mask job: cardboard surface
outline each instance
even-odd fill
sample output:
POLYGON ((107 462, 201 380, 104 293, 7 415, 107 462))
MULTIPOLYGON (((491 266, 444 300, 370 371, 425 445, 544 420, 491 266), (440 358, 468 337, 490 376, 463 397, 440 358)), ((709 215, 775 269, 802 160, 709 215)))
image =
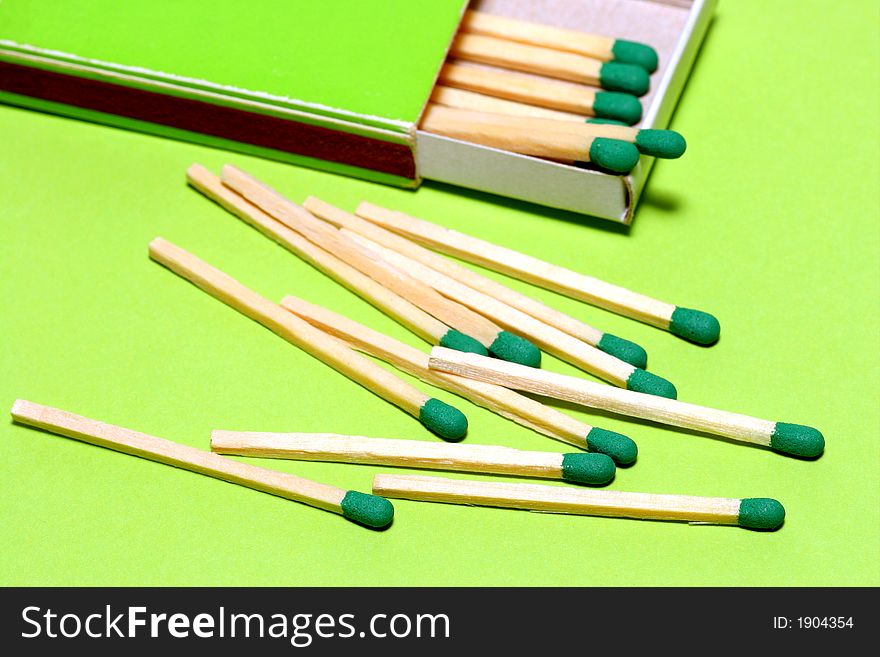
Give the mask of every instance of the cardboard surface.
POLYGON ((210 145, 220 140, 230 149, 403 186, 417 185, 412 130, 458 21, 464 1, 426 3, 422 8, 406 2, 296 3, 260 0, 243 7, 240 3, 160 2, 149 3, 83 2, 79 0, 51 5, 23 0, 0 3, 0 101, 210 145))
MULTIPOLYGON (((628 176, 617 176, 449 139, 419 131, 418 136, 417 165, 422 177, 627 224, 632 223, 635 208, 656 159, 644 156, 628 176)), ((651 89, 641 100, 644 111, 640 127, 667 128, 714 10, 716 0, 700 0, 672 3, 649 0, 544 0, 525 3, 514 0, 476 0, 469 6, 481 11, 527 21, 651 44, 659 54, 659 68, 651 77, 651 89)), ((469 62, 458 62, 466 66, 493 67, 469 62)))
POLYGON ((378 119, 384 128, 406 133, 418 116, 424 98, 430 94, 436 67, 457 24, 462 2, 453 0, 414 3, 407 0, 351 0, 338 3, 282 0, 255 0, 245 4, 231 0, 215 0, 208 5, 198 0, 118 1, 112 0, 67 0, 50 4, 36 0, 6 0, 0 4, 0 39, 71 54, 104 66, 136 67, 145 78, 168 76, 184 81, 205 81, 230 88, 226 90, 283 104, 302 101, 378 119), (388 21, 397 26, 391 40, 387 32, 388 21))
MULTIPOLYGON (((0 409, 22 397, 192 445, 207 446, 211 429, 326 431, 398 438, 432 439, 417 422, 147 259, 147 242, 158 234, 190 250, 273 299, 296 293, 420 347, 421 343, 375 310, 184 186, 184 169, 195 160, 215 169, 229 160, 298 200, 311 193, 350 210, 362 199, 409 212, 675 303, 714 311, 722 321, 722 342, 705 350, 662 332, 522 284, 514 287, 647 348, 650 369, 676 383, 684 400, 768 418, 813 424, 825 432, 829 448, 820 460, 806 463, 750 447, 637 422, 573 411, 580 419, 632 435, 641 450, 637 465, 619 472, 612 489, 722 496, 774 496, 789 513, 781 531, 767 535, 733 528, 552 515, 396 501, 397 519, 388 532, 369 532, 337 516, 242 488, 0 421, 2 584, 513 585, 880 585, 879 370, 880 258, 878 87, 864 84, 880 67, 877 3, 852 1, 839 11, 823 1, 740 0, 721 4, 672 126, 688 135, 689 153, 680 162, 658 162, 631 229, 428 181, 416 193, 284 164, 5 106, 0 108, 0 240, 0 409)), ((436 393, 468 413, 469 441, 563 452, 568 448, 440 391, 436 393)), ((381 467, 257 460, 253 463, 364 491, 381 467)), ((547 369, 574 374, 573 369, 547 357, 547 369)))

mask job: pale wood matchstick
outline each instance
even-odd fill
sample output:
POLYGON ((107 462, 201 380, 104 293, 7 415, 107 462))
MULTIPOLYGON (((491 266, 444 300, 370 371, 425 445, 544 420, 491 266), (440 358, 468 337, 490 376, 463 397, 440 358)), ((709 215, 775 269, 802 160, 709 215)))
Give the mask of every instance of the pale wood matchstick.
POLYGON ((575 453, 563 454, 549 452, 529 451, 500 446, 468 444, 455 444, 320 433, 291 433, 243 432, 216 430, 211 434, 211 449, 218 453, 257 457, 380 465, 565 480, 574 483, 597 485, 607 484, 614 477, 615 467, 611 458, 604 454, 575 453))
POLYGON ((701 524, 734 525, 750 529, 775 530, 782 525, 785 515, 784 509, 778 501, 770 498, 747 498, 743 499, 621 492, 532 484, 472 481, 426 476, 379 474, 374 477, 373 492, 395 499, 517 509, 540 512, 650 520, 680 521, 701 524))
POLYGON ((573 53, 486 36, 461 32, 454 40, 450 49, 450 56, 468 61, 477 62, 584 84, 599 86, 605 89, 630 93, 639 96, 646 94, 650 85, 650 74, 642 67, 628 63, 609 62, 573 53))
POLYGON ((429 356, 415 348, 367 327, 349 318, 294 296, 285 296, 280 305, 322 330, 349 343, 356 348, 430 384, 452 392, 510 420, 537 432, 590 451, 608 454, 617 464, 626 465, 633 463, 637 457, 637 445, 629 438, 617 433, 589 425, 538 401, 503 387, 429 369, 429 356))
POLYGON ((337 258, 270 216, 224 185, 219 178, 201 165, 194 164, 187 170, 187 179, 190 185, 223 208, 354 293, 429 343, 485 354, 487 350, 476 340, 447 325, 361 272, 337 258))
MULTIPOLYGON (((483 124, 488 123, 518 131, 542 135, 561 131, 585 139, 597 139, 621 141, 634 145, 639 152, 648 155, 669 159, 681 158, 686 149, 686 141, 680 133, 672 130, 644 129, 628 126, 577 120, 524 116, 522 111, 518 112, 465 109, 454 107, 451 102, 442 113, 454 117, 457 121, 483 124)), ((511 101, 487 98, 495 103, 511 101)), ((431 104, 429 110, 436 106, 431 104)))
POLYGON ((632 126, 641 120, 643 108, 638 98, 631 94, 606 91, 582 85, 514 72, 502 69, 451 62, 447 62, 440 71, 439 82, 444 85, 538 106, 574 113, 620 120, 632 126))
POLYGON ((231 460, 210 452, 77 415, 58 409, 23 400, 16 400, 10 413, 15 421, 73 439, 240 485, 342 515, 356 522, 379 529, 391 523, 393 516, 393 506, 384 498, 331 486, 295 476, 231 460))
POLYGON ((233 166, 225 165, 221 177, 223 183, 271 216, 389 289, 458 331, 477 340, 492 353, 501 358, 537 367, 541 361, 541 352, 528 341, 502 329, 481 315, 444 297, 431 288, 385 262, 375 254, 357 244, 334 228, 233 166))
POLYGON ((490 318, 497 323, 526 337, 549 353, 616 386, 645 393, 675 398, 677 394, 675 387, 669 381, 631 365, 502 302, 491 296, 478 291, 446 275, 400 253, 382 246, 354 232, 349 232, 352 239, 373 250, 393 266, 407 272, 416 279, 432 287, 442 294, 490 318))
POLYGON ((634 366, 644 369, 647 363, 647 353, 636 344, 604 332, 476 272, 460 265, 434 252, 399 234, 386 229, 377 224, 342 210, 311 195, 304 201, 303 206, 316 216, 341 229, 349 230, 421 263, 467 286, 492 297, 535 318, 634 366))
POLYGON ((246 287, 229 276, 179 247, 157 236, 149 245, 150 257, 220 301, 264 326, 289 342, 418 419, 425 426, 445 439, 454 440, 462 439, 467 431, 467 420, 461 412, 439 400, 430 397, 348 347, 342 342, 322 332, 246 287))
POLYGON ((646 44, 572 30, 470 10, 466 12, 461 24, 463 31, 575 53, 604 61, 613 61, 638 65, 650 73, 656 71, 658 64, 658 56, 655 50, 646 44))
POLYGON ((529 125, 504 120, 524 118, 466 110, 432 104, 424 111, 419 128, 426 132, 520 154, 565 161, 591 162, 607 171, 618 174, 627 174, 638 164, 640 153, 634 144, 620 140, 603 138, 582 129, 588 124, 543 119, 528 119, 529 125))
POLYGON ((688 340, 701 344, 712 344, 718 340, 721 326, 712 315, 700 311, 673 305, 598 279, 578 273, 511 249, 398 212, 364 202, 354 211, 357 215, 438 251, 582 301, 671 332, 688 340))
POLYGON ((465 354, 436 346, 432 349, 429 366, 434 369, 552 398, 568 401, 588 407, 725 437, 737 441, 765 446, 786 454, 809 458, 821 455, 825 444, 824 438, 818 430, 808 426, 764 420, 744 415, 650 395, 605 386, 579 378, 521 367, 472 354, 465 354))
POLYGON ((582 115, 547 108, 497 97, 476 92, 437 84, 434 88, 429 102, 436 104, 462 109, 492 113, 505 114, 516 116, 583 122, 588 118, 582 115))

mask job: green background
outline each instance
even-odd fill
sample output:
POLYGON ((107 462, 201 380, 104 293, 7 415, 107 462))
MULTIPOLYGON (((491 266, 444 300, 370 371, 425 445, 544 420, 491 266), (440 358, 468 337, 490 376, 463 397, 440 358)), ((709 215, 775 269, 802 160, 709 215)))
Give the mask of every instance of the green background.
MULTIPOLYGON (((797 461, 769 451, 618 418, 572 414, 635 437, 641 450, 637 465, 619 472, 612 489, 732 497, 771 496, 784 502, 789 518, 778 533, 756 533, 735 528, 567 516, 397 501, 393 528, 376 533, 309 507, 16 425, 1 423, 0 580, 3 584, 128 585, 878 585, 880 533, 878 379, 880 251, 878 96, 880 6, 875 2, 722 2, 672 125, 686 134, 691 148, 682 160, 657 164, 632 229, 431 183, 415 193, 191 145, 12 108, 0 107, 0 323, 0 407, 20 397, 193 445, 207 447, 210 429, 316 431, 431 439, 417 422, 147 259, 147 242, 161 234, 274 299, 293 292, 418 346, 418 341, 364 303, 184 186, 184 169, 195 160, 213 168, 232 161, 298 200, 311 193, 349 209, 362 199, 401 209, 679 304, 713 311, 722 320, 723 340, 712 348, 699 348, 654 329, 518 283, 513 285, 576 316, 647 347, 651 369, 675 382, 683 400, 818 427, 827 435, 827 453, 816 462, 797 461)), ((442 392, 437 395, 465 410, 471 422, 469 441, 563 451, 566 447, 442 392)), ((262 465, 365 491, 378 467, 262 460, 262 465)), ((546 368, 573 374, 573 369, 547 357, 546 368)))

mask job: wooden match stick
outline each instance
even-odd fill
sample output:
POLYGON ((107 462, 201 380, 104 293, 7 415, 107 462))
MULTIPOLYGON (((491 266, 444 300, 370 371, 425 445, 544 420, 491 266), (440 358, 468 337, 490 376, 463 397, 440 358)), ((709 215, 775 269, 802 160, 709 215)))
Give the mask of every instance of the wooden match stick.
POLYGON ((638 65, 650 73, 656 71, 658 64, 658 56, 656 50, 646 44, 528 22, 471 10, 466 12, 460 28, 467 32, 500 38, 574 53, 604 61, 610 61, 638 65))
POLYGON ((464 60, 493 65, 579 83, 599 86, 604 89, 629 93, 639 96, 646 94, 650 86, 650 77, 645 69, 637 65, 614 62, 606 62, 592 57, 485 36, 461 32, 454 40, 450 49, 450 56, 464 60))
POLYGON ((271 216, 382 285, 460 332, 477 340, 495 356, 536 367, 540 365, 541 354, 537 347, 520 337, 502 329, 479 314, 444 297, 431 288, 384 262, 375 254, 357 244, 334 228, 278 194, 247 174, 227 164, 220 175, 223 183, 271 216))
POLYGON ((537 432, 590 451, 607 454, 619 465, 628 465, 636 460, 638 451, 635 443, 628 437, 615 432, 591 426, 540 402, 503 387, 429 369, 428 355, 406 344, 371 329, 353 320, 293 296, 286 296, 281 302, 281 306, 322 330, 349 343, 355 348, 390 364, 396 368, 430 384, 452 392, 510 420, 537 432))
POLYGON ((373 492, 395 499, 507 508, 554 513, 652 520, 680 521, 703 524, 732 525, 759 530, 776 530, 782 525, 785 515, 784 507, 776 500, 768 498, 753 498, 737 499, 606 491, 545 485, 457 480, 443 477, 379 474, 373 479, 373 492))
POLYGON ((516 153, 564 161, 590 162, 615 174, 628 174, 639 163, 639 151, 633 144, 619 140, 603 138, 584 132, 581 128, 587 126, 565 121, 553 121, 546 119, 528 119, 535 124, 531 126, 506 124, 500 118, 522 118, 465 110, 433 104, 427 107, 422 117, 420 127, 422 131, 516 153))
POLYGON ((825 443, 823 435, 816 429, 802 425, 770 421, 650 395, 612 388, 578 378, 555 373, 524 368, 473 354, 466 354, 436 346, 432 351, 429 366, 433 369, 579 404, 587 407, 726 437, 733 440, 765 446, 786 454, 809 458, 818 456, 823 452, 825 443))
POLYGON ((712 344, 719 339, 720 325, 715 317, 707 313, 663 302, 615 285, 546 262, 528 255, 401 213, 363 202, 355 211, 357 215, 436 250, 605 309, 668 331, 687 340, 700 344, 712 344))
POLYGON ((587 86, 518 73, 502 69, 448 62, 441 69, 439 81, 444 85, 538 106, 575 113, 622 121, 630 125, 638 123, 642 117, 642 105, 638 98, 631 94, 598 90, 587 86))
POLYGON ((442 294, 490 318, 494 321, 526 337, 549 353, 618 387, 674 399, 678 394, 673 384, 657 375, 635 367, 561 331, 488 295, 471 288, 448 276, 400 253, 382 246, 355 233, 349 232, 352 239, 373 250, 393 266, 407 272, 416 279, 432 287, 442 294))
POLYGON ((187 170, 187 180, 195 189, 320 271, 345 287, 423 339, 431 344, 483 354, 489 353, 478 341, 452 328, 359 271, 345 263, 270 216, 222 184, 221 179, 200 165, 194 164, 187 170))
POLYGON ((479 93, 437 84, 434 88, 430 99, 430 103, 456 108, 484 112, 536 118, 543 118, 576 122, 584 122, 588 117, 573 113, 556 110, 479 93))
POLYGON ((428 396, 401 379, 347 347, 344 343, 320 331, 179 247, 157 236, 149 245, 150 257, 224 303, 261 324, 289 342, 418 419, 427 428, 447 440, 459 440, 467 433, 467 420, 461 412, 446 403, 428 396))
MULTIPOLYGON (((627 126, 591 123, 582 120, 576 121, 515 115, 508 112, 475 111, 448 107, 447 112, 457 112, 460 121, 490 123, 529 133, 542 134, 561 131, 575 135, 585 139, 606 139, 626 142, 634 145, 640 153, 673 160, 682 156, 686 149, 686 141, 680 133, 672 130, 643 129, 627 126)), ((497 99, 489 99, 498 102, 510 102, 497 99)))
POLYGON ((574 483, 594 485, 605 485, 613 479, 616 469, 611 458, 604 454, 594 453, 558 453, 520 450, 507 447, 486 445, 433 443, 425 441, 390 439, 321 433, 286 433, 242 432, 215 430, 211 436, 211 448, 214 452, 244 456, 366 464, 494 474, 564 480, 574 483))
POLYGON ((379 528, 389 525, 393 518, 393 506, 386 498, 344 489, 228 459, 213 453, 77 415, 58 409, 23 400, 16 400, 11 410, 12 417, 17 422, 87 443, 205 475, 336 513, 356 522, 370 527, 379 528))
POLYGON ((469 287, 492 297, 603 351, 636 367, 644 369, 647 364, 647 353, 639 345, 599 330, 491 279, 435 253, 400 235, 355 215, 344 211, 313 196, 304 201, 303 206, 313 214, 341 229, 349 230, 421 263, 469 287))

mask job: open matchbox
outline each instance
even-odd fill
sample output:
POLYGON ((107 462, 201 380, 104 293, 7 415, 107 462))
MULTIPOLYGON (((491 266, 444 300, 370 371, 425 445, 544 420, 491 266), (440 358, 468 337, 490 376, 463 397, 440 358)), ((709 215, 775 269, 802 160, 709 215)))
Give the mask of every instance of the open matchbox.
POLYGON ((425 178, 629 224, 654 160, 644 156, 629 176, 617 176, 429 134, 418 130, 419 120, 466 8, 649 44, 659 52, 660 65, 643 100, 642 128, 666 128, 709 25, 716 0, 393 0, 254 0, 250 2, 182 0, 67 0, 49 5, 39 0, 4 0, 0 5, 0 102, 252 154, 403 187, 417 187, 425 178))

